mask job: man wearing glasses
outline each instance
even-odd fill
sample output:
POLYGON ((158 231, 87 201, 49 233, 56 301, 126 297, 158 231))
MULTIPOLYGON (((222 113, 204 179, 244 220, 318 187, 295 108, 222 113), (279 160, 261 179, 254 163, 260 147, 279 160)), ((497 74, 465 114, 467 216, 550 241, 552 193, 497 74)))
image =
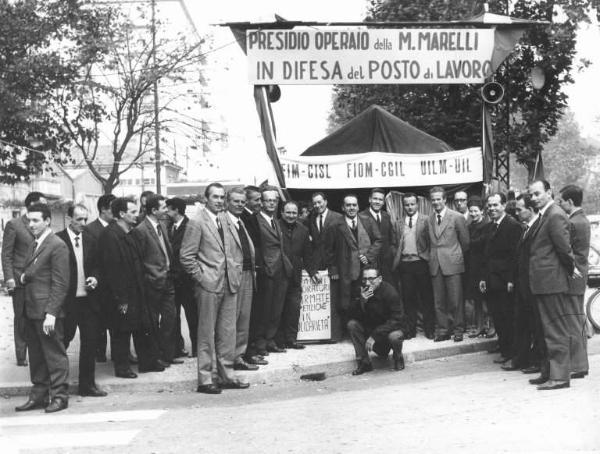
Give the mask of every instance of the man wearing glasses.
POLYGON ((387 358, 391 348, 394 365, 393 370, 398 371, 404 369, 404 360, 402 354, 402 347, 407 327, 406 319, 404 315, 402 301, 398 293, 390 283, 384 282, 378 269, 368 267, 363 270, 360 297, 359 301, 353 301, 349 311, 349 320, 347 324, 347 328, 355 350, 358 365, 351 375, 359 375, 374 370, 368 354, 373 351, 382 358, 387 358))
POLYGON ((454 196, 454 204, 456 211, 460 213, 465 219, 467 225, 472 221, 469 215, 468 204, 468 197, 466 191, 457 191, 454 196))

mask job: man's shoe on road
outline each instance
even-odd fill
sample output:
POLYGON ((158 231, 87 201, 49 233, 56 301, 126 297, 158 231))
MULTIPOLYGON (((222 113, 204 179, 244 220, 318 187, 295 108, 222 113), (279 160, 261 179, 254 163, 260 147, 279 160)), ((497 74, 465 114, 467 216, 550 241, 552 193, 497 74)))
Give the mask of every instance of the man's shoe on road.
POLYGON ((394 370, 396 371, 400 371, 404 369, 405 367, 404 359, 402 354, 398 355, 400 356, 395 356, 395 354, 393 359, 394 363, 394 370))
POLYGON ((28 362, 24 359, 22 360, 18 360, 17 362, 17 366, 24 367, 28 366, 28 362))
POLYGON ((550 380, 548 379, 550 378, 541 376, 533 379, 528 380, 530 381, 528 382, 533 385, 540 385, 545 383, 550 380))
POLYGON ((530 374, 539 373, 541 370, 539 366, 529 366, 529 367, 521 369, 521 371, 525 374, 530 374))
POLYGON ((547 382, 542 384, 537 387, 538 390, 554 390, 567 388, 571 387, 569 381, 564 381, 548 380, 547 382))
POLYGON ((172 364, 182 364, 185 362, 181 359, 177 358, 174 358, 167 363, 172 364))
POLYGON ((189 353, 184 349, 180 349, 182 350, 177 351, 174 356, 176 358, 187 357, 189 353))
POLYGON ((430 340, 433 340, 435 336, 433 332, 425 332, 425 337, 430 340))
POLYGON ((373 367, 371 363, 365 363, 361 362, 358 366, 352 373, 353 376, 360 375, 367 372, 371 372, 373 369, 373 367))
POLYGON ((283 348, 282 348, 276 345, 271 345, 266 347, 268 352, 279 353, 285 353, 287 349, 283 348))
POLYGON ((492 361, 496 364, 503 364, 509 361, 510 359, 511 358, 507 358, 502 356, 499 358, 492 361))
POLYGON ((438 335, 434 337, 434 342, 439 342, 443 341, 450 340, 450 335, 438 335))
POLYGON ((212 394, 221 394, 222 392, 221 388, 214 384, 210 384, 206 385, 200 385, 198 386, 196 391, 199 393, 212 394))
POLYGON ((107 392, 104 391, 99 389, 95 386, 87 388, 79 388, 78 394, 81 396, 98 397, 103 397, 107 396, 107 392))
POLYGON ((258 365, 252 364, 250 364, 244 361, 238 361, 234 363, 233 369, 235 370, 254 371, 259 370, 259 369, 258 365))
POLYGON ((297 349, 297 350, 306 348, 306 346, 297 342, 289 342, 285 344, 285 347, 289 349, 297 349))
POLYGON ((459 342, 463 341, 463 334, 455 334, 453 338, 454 342, 459 342))
POLYGON ((501 369, 505 371, 515 371, 520 370, 520 368, 511 364, 505 364, 501 366, 501 369))
POLYGON ((236 380, 228 382, 222 383, 221 382, 220 388, 225 389, 245 389, 249 388, 250 384, 246 382, 241 382, 237 380, 236 380))
POLYGON ((60 411, 65 409, 68 408, 68 400, 59 397, 55 397, 52 401, 45 409, 45 413, 52 413, 60 411))
POLYGON ((162 361, 158 360, 153 364, 146 368, 147 367, 142 367, 138 366, 138 370, 140 373, 155 372, 161 372, 165 370, 165 368, 163 365, 162 361))
POLYGON ((171 364, 168 362, 164 361, 160 359, 158 359, 157 361, 156 359, 156 364, 157 364, 163 367, 163 368, 167 368, 170 367, 171 364))
POLYGON ((47 406, 47 402, 45 400, 43 401, 36 401, 30 398, 25 404, 15 407, 15 411, 20 412, 29 411, 31 410, 44 408, 47 406))
POLYGON ((119 371, 115 371, 115 376, 121 378, 132 379, 137 378, 137 374, 135 374, 132 370, 128 369, 128 370, 119 371))
POLYGON ((571 379, 581 379, 585 378, 588 374, 588 371, 584 371, 580 372, 572 373, 570 376, 571 379))
POLYGON ((245 363, 252 365, 268 365, 268 362, 258 355, 254 355, 256 356, 246 357, 245 359, 245 363))

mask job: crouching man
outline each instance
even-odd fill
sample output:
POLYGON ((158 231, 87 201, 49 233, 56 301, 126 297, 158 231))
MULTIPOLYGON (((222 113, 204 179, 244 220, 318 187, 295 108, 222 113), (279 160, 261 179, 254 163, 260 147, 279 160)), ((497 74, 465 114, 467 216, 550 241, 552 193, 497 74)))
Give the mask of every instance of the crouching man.
POLYGON ((391 284, 384 282, 378 269, 372 268, 365 268, 362 274, 361 295, 359 301, 355 301, 350 307, 347 328, 355 349, 358 366, 351 374, 358 375, 374 370, 368 355, 372 350, 380 357, 387 358, 390 348, 393 353, 394 367, 396 371, 404 369, 404 361, 402 353, 403 342, 407 328, 401 299, 397 291, 391 284))

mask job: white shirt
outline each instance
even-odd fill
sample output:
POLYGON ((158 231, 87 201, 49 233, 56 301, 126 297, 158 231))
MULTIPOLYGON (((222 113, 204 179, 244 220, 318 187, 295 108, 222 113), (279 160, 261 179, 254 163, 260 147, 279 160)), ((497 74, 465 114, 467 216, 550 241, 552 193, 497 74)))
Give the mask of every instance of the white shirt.
MULTIPOLYGON (((412 215, 412 223, 413 228, 414 228, 418 219, 419 214, 418 212, 414 212, 416 213, 412 215)), ((409 215, 405 216, 405 225, 408 226, 409 224, 409 219, 411 216, 407 216, 409 215)))
POLYGON ((325 224, 325 220, 328 213, 328 208, 326 208, 323 213, 317 215, 315 219, 317 227, 317 228, 320 232, 320 219, 322 219, 322 223, 323 227, 325 224))
POLYGON ((159 239, 160 246, 163 252, 166 262, 168 269, 170 266, 170 262, 164 236, 161 230, 159 230, 159 224, 158 222, 154 220, 152 216, 148 216, 145 218, 147 218, 155 230, 155 232, 157 235, 159 239))
POLYGON ((178 221, 173 224, 173 227, 176 231, 180 227, 184 219, 183 215, 178 221))
POLYGON ((536 222, 539 217, 538 213, 537 215, 536 213, 531 219, 528 223, 527 221, 527 227, 530 228, 536 222))
POLYGON ((369 210, 374 219, 377 220, 378 216, 380 222, 382 217, 381 212, 376 212, 371 209, 373 208, 369 208, 369 210))
POLYGON ((506 216, 506 213, 504 213, 501 218, 496 221, 493 221, 498 227, 500 224, 506 216))
POLYGON ((348 227, 352 229, 352 225, 353 221, 355 223, 355 227, 357 227, 358 223, 358 216, 357 216, 353 219, 352 219, 347 216, 345 216, 346 224, 347 222, 348 227))
POLYGON ((438 215, 441 216, 442 221, 447 211, 447 209, 445 206, 441 212, 439 212, 439 213, 434 210, 435 215, 435 219, 437 223, 438 215))
POLYGON ((210 211, 211 210, 205 209, 207 213, 217 228, 219 227, 219 224, 217 222, 217 215, 210 211))
POLYGON ((76 261, 77 271, 77 276, 76 297, 83 297, 87 296, 87 291, 85 287, 85 275, 84 266, 83 245, 82 234, 76 234, 71 228, 67 228, 67 230, 73 249, 76 261), (78 238, 78 241, 75 239, 78 238))
POLYGON ((109 223, 101 218, 99 216, 98 219, 102 226, 105 227, 109 225, 109 223))
POLYGON ((576 207, 569 215, 568 217, 570 218, 578 212, 584 210, 580 207, 576 207))
POLYGON ((550 200, 544 207, 539 210, 539 216, 543 216, 546 210, 554 203, 553 200, 550 200))
POLYGON ((269 224, 270 227, 271 225, 272 220, 274 224, 274 218, 268 215, 263 211, 260 212, 260 213, 263 217, 269 224))
POLYGON ((240 221, 240 218, 239 218, 234 215, 229 211, 227 211, 227 213, 232 223, 233 223, 237 230, 239 230, 239 226, 238 222, 240 221))
POLYGON ((37 243, 37 245, 35 251, 37 251, 42 243, 49 235, 53 231, 49 228, 47 228, 40 236, 40 237, 35 240, 37 243))

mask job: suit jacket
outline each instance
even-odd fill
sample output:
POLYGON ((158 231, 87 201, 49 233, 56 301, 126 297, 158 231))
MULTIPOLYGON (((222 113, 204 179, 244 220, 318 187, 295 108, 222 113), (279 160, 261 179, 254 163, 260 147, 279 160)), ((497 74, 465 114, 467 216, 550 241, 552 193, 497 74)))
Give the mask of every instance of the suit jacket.
POLYGON ((337 224, 344 221, 344 216, 332 210, 329 210, 323 224, 323 230, 319 232, 318 225, 318 215, 311 215, 308 219, 309 230, 312 246, 313 259, 318 270, 324 270, 328 268, 329 262, 326 252, 331 246, 331 242, 333 241, 332 234, 337 224))
POLYGON ((283 246, 282 233, 277 220, 274 220, 275 229, 274 231, 269 222, 260 213, 255 216, 259 226, 261 247, 257 251, 257 256, 261 258, 256 261, 261 263, 262 271, 266 276, 271 277, 278 275, 282 275, 288 278, 292 276, 292 265, 284 250, 283 246))
MULTIPOLYGON (((100 283, 100 279, 97 248, 97 243, 89 233, 84 230, 81 235, 81 245, 83 253, 83 265, 85 277, 95 277, 100 283)), ((66 303, 68 310, 74 303, 76 298, 77 284, 77 264, 74 250, 67 228, 57 233, 58 237, 65 242, 69 251, 69 285, 66 303)), ((88 290, 88 305, 98 311, 100 308, 96 296, 96 290, 88 290)))
POLYGON ((156 230, 147 216, 130 232, 138 244, 144 269, 144 281, 154 289, 165 289, 167 285, 167 280, 170 276, 170 267, 173 262, 173 255, 171 245, 168 239, 168 233, 164 226, 159 222, 158 229, 160 229, 167 253, 166 258, 161 246, 159 238, 156 230))
POLYGON ((507 283, 515 283, 515 273, 517 265, 517 247, 522 234, 522 226, 511 216, 506 214, 498 226, 493 222, 487 223, 486 230, 483 263, 480 280, 485 281, 487 289, 491 291, 507 291, 507 283))
POLYGON ((240 217, 245 226, 249 236, 253 244, 255 251, 260 248, 260 231, 256 214, 251 214, 248 210, 244 209, 240 217))
POLYGON ((318 272, 314 263, 308 228, 298 221, 295 224, 293 229, 288 228, 288 224, 281 218, 279 221, 283 239, 283 245, 285 254, 290 260, 292 264, 292 280, 295 287, 300 287, 302 279, 302 270, 305 269, 311 277, 318 272))
POLYGON ((464 217, 459 213, 446 207, 446 212, 443 218, 440 226, 437 226, 437 214, 434 210, 429 218, 430 255, 429 266, 431 275, 434 276, 439 272, 447 276, 465 272, 464 257, 469 247, 469 237, 464 217))
POLYGON ((516 262, 515 282, 517 294, 520 296, 523 301, 527 301, 531 296, 531 292, 529 284, 529 252, 531 241, 531 226, 529 230, 523 229, 519 241, 517 245, 516 262))
POLYGON ((34 252, 34 243, 30 244, 27 258, 23 266, 22 278, 25 283, 25 312, 30 319, 44 319, 46 313, 60 318, 65 316, 65 305, 69 284, 69 264, 68 249, 64 242, 53 233, 50 233, 34 252))
POLYGON ((84 230, 97 242, 100 236, 105 227, 104 226, 100 221, 98 218, 88 224, 84 227, 84 230))
MULTIPOLYGON (((243 253, 242 244, 240 238, 240 233, 237 226, 232 221, 227 212, 223 212, 218 215, 224 228, 228 229, 231 239, 233 240, 228 247, 227 259, 228 267, 234 267, 239 270, 239 274, 242 275, 243 265, 243 253)), ((252 268, 253 280, 255 276, 255 267, 256 255, 253 243, 250 238, 248 238, 252 264, 252 268)), ((249 237, 249 234, 244 224, 240 219, 248 237, 249 237)))
POLYGON ((382 242, 379 230, 374 220, 359 213, 357 216, 358 242, 355 238, 345 219, 335 225, 331 233, 332 237, 328 253, 329 271, 330 276, 336 274, 344 281, 352 281, 360 278, 361 266, 359 255, 365 255, 371 265, 378 266, 378 257, 382 242))
MULTIPOLYGON (((425 216, 419 213, 416 223, 416 242, 418 255, 422 260, 429 261, 430 255, 430 242, 428 217, 425 216)), ((396 242, 398 246, 393 261, 393 270, 401 266, 402 251, 404 247, 404 233, 405 221, 404 223, 404 217, 396 223, 395 231, 397 237, 396 242)))
POLYGON ((34 242, 34 237, 28 227, 28 220, 26 214, 20 217, 12 219, 6 223, 3 235, 1 258, 4 277, 5 282, 13 278, 17 286, 21 286, 18 278, 22 273, 25 262, 29 256, 29 246, 34 242))
POLYGON ((199 212, 196 218, 188 222, 183 238, 180 251, 180 262, 184 270, 190 275, 194 282, 208 292, 219 293, 227 290, 232 293, 237 293, 241 280, 241 266, 226 266, 233 262, 226 262, 226 255, 232 255, 234 240, 229 229, 222 224, 223 228, 224 242, 222 239, 215 223, 211 218, 206 207, 199 212))
POLYGON ((574 265, 574 258, 570 244, 570 229, 567 217, 563 210, 554 203, 551 204, 539 220, 531 235, 529 271, 529 281, 532 294, 548 294, 565 293, 569 290, 568 277, 573 273, 574 265))
POLYGON ((398 244, 397 240, 396 223, 393 223, 389 214, 384 211, 380 211, 380 223, 378 226, 376 219, 372 214, 370 209, 368 208, 360 212, 366 217, 370 217, 378 227, 381 235, 381 239, 382 243, 378 259, 383 272, 384 270, 386 275, 391 272, 398 244))
POLYGON ((180 262, 180 252, 183 238, 189 221, 188 217, 185 214, 178 228, 173 232, 173 225, 169 231, 169 238, 171 246, 173 259, 171 263, 171 270, 175 281, 181 283, 191 280, 189 276, 185 271, 180 262))
POLYGON ((589 266, 588 259, 590 244, 591 228, 589 222, 582 209, 578 211, 569 217, 570 229, 570 235, 571 245, 574 256, 575 266, 583 276, 583 278, 574 278, 570 275, 568 276, 569 288, 568 293, 574 295, 584 295, 586 288, 588 277, 588 270, 589 266))

